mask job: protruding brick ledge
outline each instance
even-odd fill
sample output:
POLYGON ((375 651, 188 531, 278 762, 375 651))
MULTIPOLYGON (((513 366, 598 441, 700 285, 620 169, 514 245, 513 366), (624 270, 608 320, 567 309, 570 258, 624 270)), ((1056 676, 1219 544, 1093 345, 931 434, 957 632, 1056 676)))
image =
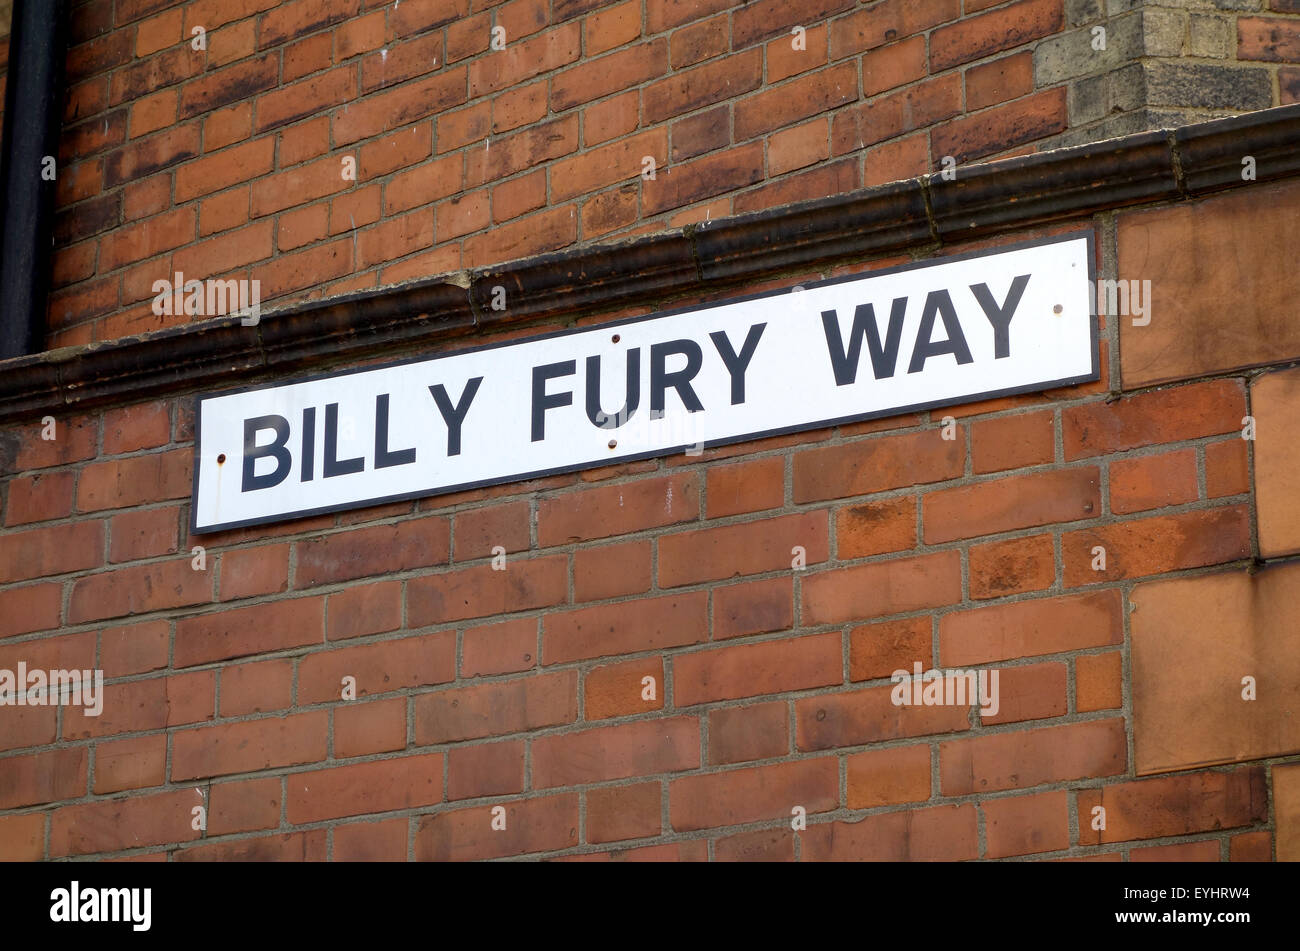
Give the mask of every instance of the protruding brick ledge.
POLYGON ((86 407, 178 390, 221 387, 276 374, 343 363, 522 322, 649 303, 790 270, 816 268, 842 260, 922 248, 934 249, 963 238, 1131 205, 1191 197, 1243 184, 1241 158, 1254 156, 1258 182, 1300 175, 1300 104, 1165 131, 1146 132, 1076 147, 961 168, 954 181, 944 181, 938 174, 631 240, 543 255, 506 264, 267 311, 257 328, 243 327, 235 318, 221 318, 135 337, 56 350, 0 363, 0 422, 28 419, 68 406, 86 407), (486 306, 496 286, 506 287, 509 311, 501 315, 486 306))

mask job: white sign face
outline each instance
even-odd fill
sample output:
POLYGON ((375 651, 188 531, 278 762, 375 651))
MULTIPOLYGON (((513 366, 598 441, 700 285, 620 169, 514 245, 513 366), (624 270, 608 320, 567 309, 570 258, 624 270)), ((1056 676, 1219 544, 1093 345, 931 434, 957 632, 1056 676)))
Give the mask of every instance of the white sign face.
POLYGON ((198 398, 192 529, 198 533, 454 491, 980 399, 1074 384, 1098 379, 1097 321, 1094 313, 1092 232, 822 282, 726 302, 371 368, 198 398))

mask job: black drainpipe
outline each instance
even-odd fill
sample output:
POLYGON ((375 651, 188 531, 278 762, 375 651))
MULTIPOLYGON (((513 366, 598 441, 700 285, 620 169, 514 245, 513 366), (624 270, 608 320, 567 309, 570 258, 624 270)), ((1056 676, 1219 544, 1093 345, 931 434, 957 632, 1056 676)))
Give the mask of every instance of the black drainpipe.
POLYGON ((43 178, 46 156, 57 158, 61 123, 64 53, 64 0, 17 0, 13 5, 0 162, 0 360, 36 352, 44 348, 47 300, 51 282, 52 227, 56 181, 43 178))

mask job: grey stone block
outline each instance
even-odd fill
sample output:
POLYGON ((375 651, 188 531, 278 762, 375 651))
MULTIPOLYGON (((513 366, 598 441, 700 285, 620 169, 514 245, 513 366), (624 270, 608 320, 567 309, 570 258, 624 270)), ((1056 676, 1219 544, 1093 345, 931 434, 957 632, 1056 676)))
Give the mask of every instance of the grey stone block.
POLYGON ((1167 106, 1188 109, 1208 109, 1244 112, 1267 108, 1272 104, 1272 82, 1266 67, 1156 62, 1146 64, 1146 104, 1153 107, 1167 106))

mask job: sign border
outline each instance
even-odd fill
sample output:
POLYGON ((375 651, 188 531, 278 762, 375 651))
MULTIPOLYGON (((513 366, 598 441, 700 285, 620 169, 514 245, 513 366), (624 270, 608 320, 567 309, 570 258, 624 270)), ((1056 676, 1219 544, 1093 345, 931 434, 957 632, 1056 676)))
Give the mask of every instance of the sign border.
MULTIPOLYGON (((690 305, 590 326, 567 328, 522 338, 487 343, 444 353, 407 356, 378 364, 301 375, 269 383, 251 384, 214 393, 196 394, 194 405, 195 431, 189 525, 190 535, 204 535, 250 526, 291 521, 327 513, 350 511, 394 502, 426 498, 595 468, 610 464, 665 457, 699 445, 704 449, 942 407, 1086 383, 1100 379, 1099 322, 1095 297, 1089 302, 1090 324, 1091 370, 1089 374, 895 407, 693 443, 628 454, 614 454, 606 458, 443 487, 275 514, 197 527, 197 498, 202 448, 202 403, 209 399, 407 365, 637 323, 690 312, 696 312, 794 293, 794 286, 698 305, 690 305)), ((1012 251, 1064 243, 1082 238, 1086 240, 1089 286, 1096 288, 1096 228, 1087 228, 1063 234, 1025 240, 872 271, 838 276, 796 286, 805 290, 911 271, 1012 251)))

